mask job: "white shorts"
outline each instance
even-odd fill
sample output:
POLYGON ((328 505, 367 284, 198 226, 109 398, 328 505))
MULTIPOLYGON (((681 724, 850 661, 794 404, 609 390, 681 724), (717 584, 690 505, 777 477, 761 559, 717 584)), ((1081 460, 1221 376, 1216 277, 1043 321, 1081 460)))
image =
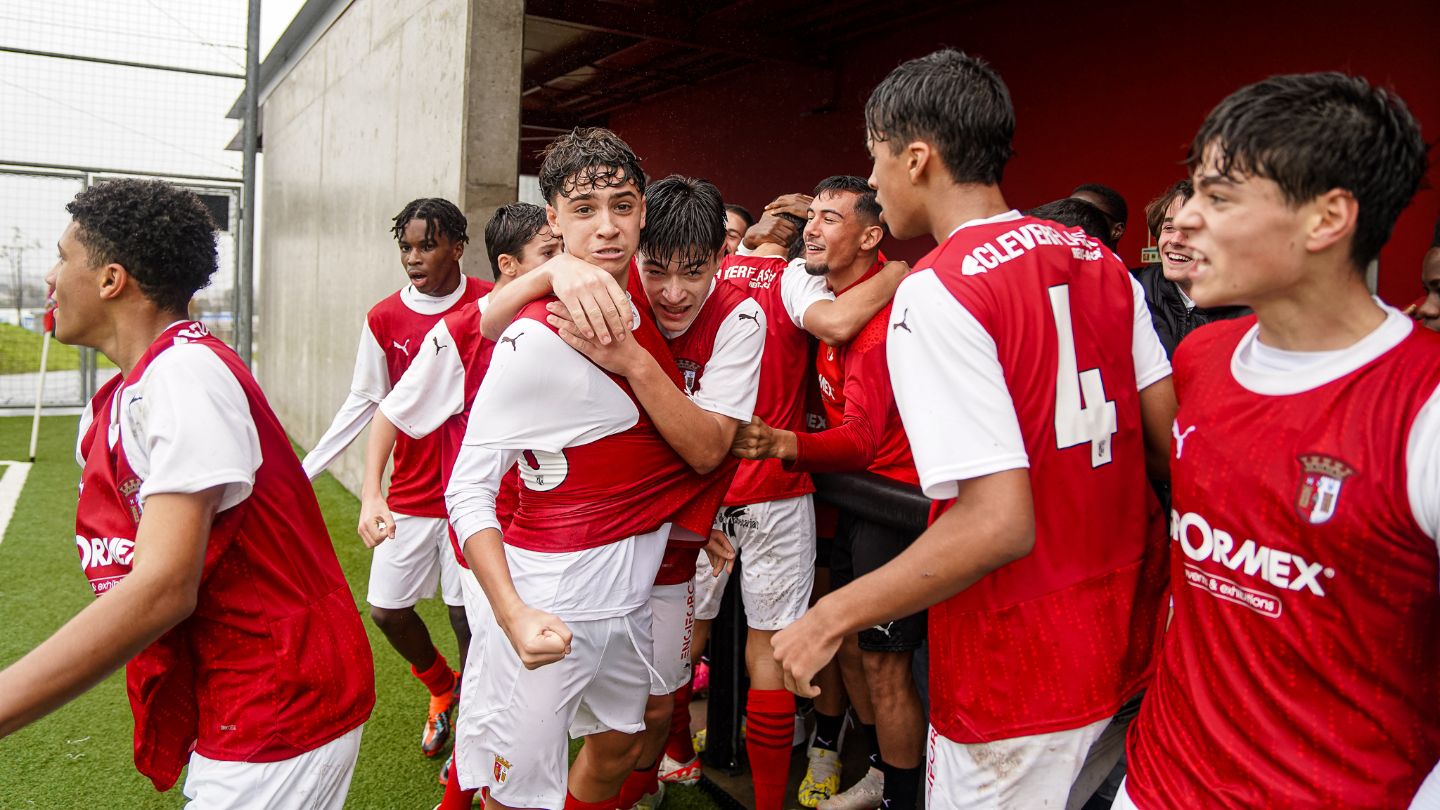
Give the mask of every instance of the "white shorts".
POLYGON ((1130 798, 1126 789, 1126 783, 1123 779, 1114 801, 1111 806, 1111 810, 1140 810, 1130 798))
POLYGON ((658 585, 653 588, 649 604, 652 617, 652 633, 654 640, 654 675, 649 694, 657 696, 673 694, 691 679, 691 646, 693 635, 695 594, 692 581, 676 585, 658 585))
POLYGON ((213 760, 195 753, 191 754, 183 790, 187 810, 341 810, 345 803, 358 754, 363 730, 363 725, 322 746, 293 758, 276 762, 254 763, 213 760))
POLYGON ((438 582, 443 600, 448 606, 462 606, 464 601, 460 583, 460 574, 465 573, 456 560, 448 537, 447 520, 443 518, 430 518, 395 514, 395 536, 380 543, 373 551, 367 598, 371 606, 386 609, 412 608, 419 600, 433 596, 438 582))
MULTIPOLYGON (((715 527, 725 533, 738 553, 742 572, 741 593, 749 627, 759 630, 778 631, 799 619, 808 608, 815 575, 816 524, 812 495, 742 506, 723 507, 716 518, 715 527)), ((706 555, 702 550, 697 561, 695 618, 712 621, 717 616, 729 574, 714 577, 706 555)))
MULTIPOLYGON (((471 570, 461 567, 457 564, 462 595, 468 625, 471 629, 471 643, 474 644, 486 627, 494 622, 493 610, 479 582, 471 570)), ((466 672, 469 673, 469 658, 467 657, 466 672)), ((464 687, 462 683, 462 696, 464 693, 464 687)))
POLYGON ((1112 721, 1109 717, 1077 729, 971 744, 956 743, 942 736, 931 726, 926 763, 926 796, 928 810, 1002 810, 1006 808, 1065 807, 1073 784, 1079 774, 1091 747, 1112 721))
POLYGON ((568 740, 610 730, 635 734, 644 729, 644 712, 653 673, 647 661, 653 652, 648 604, 626 616, 600 620, 566 622, 572 634, 571 653, 560 661, 532 670, 525 669, 503 631, 492 620, 471 642, 456 729, 456 762, 460 784, 465 790, 487 787, 496 801, 511 807, 558 808, 564 805, 567 790, 568 740))

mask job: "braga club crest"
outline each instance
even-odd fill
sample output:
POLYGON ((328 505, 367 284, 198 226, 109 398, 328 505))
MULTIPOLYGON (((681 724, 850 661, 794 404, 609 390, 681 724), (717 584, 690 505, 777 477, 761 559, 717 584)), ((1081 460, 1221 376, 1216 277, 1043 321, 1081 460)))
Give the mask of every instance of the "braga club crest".
POLYGON ((1345 480, 1357 471, 1344 462, 1329 456, 1313 454, 1298 456, 1302 472, 1296 503, 1297 512, 1311 524, 1316 525, 1326 523, 1335 513, 1345 480))

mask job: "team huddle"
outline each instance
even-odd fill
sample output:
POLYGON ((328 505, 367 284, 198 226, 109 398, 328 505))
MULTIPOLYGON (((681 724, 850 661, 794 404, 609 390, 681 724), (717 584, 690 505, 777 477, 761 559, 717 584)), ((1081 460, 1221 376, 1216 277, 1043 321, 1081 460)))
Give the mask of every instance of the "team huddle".
POLYGON ((781 195, 754 222, 708 181, 677 175, 650 182, 630 146, 605 128, 574 129, 546 147, 539 178, 546 205, 502 205, 484 227, 494 284, 460 274, 469 223, 450 201, 415 199, 393 219, 407 284, 365 317, 349 396, 302 464, 245 364, 185 311, 216 266, 212 223, 194 195, 157 181, 112 181, 79 194, 52 274, 60 341, 99 348, 123 371, 97 393, 80 422, 77 544, 97 601, 0 676, 0 735, 13 733, 126 664, 138 769, 165 790, 188 768, 183 792, 195 808, 341 808, 375 697, 371 652, 309 483, 369 426, 358 532, 373 554, 367 598, 372 620, 429 693, 420 750, 444 761, 442 808, 617 810, 660 807, 666 786, 702 777, 689 719, 697 665, 733 570, 745 615, 745 746, 757 808, 1077 808, 1110 783, 1114 808, 1440 807, 1440 636, 1440 337, 1370 295, 1364 277, 1427 170, 1420 128, 1398 96, 1341 73, 1279 76, 1237 90, 1210 113, 1190 146, 1189 177, 1152 205, 1165 278, 1136 280, 1089 207, 1014 211, 999 190, 1016 125, 1007 87, 984 61, 946 49, 900 65, 872 92, 864 111, 871 175, 825 177, 810 194, 781 195), (880 488, 919 492, 932 504, 919 536, 861 509, 817 512, 811 473, 862 472, 880 488), (439 588, 461 656, 448 662, 414 607, 439 588), (804 779, 787 797, 798 697, 812 703, 804 779), (852 723, 869 750, 869 772, 841 785, 840 740, 852 723), (1186 323, 1216 321, 1181 336, 1162 323, 1152 286, 1167 279, 1186 323), (913 267, 882 255, 885 234, 936 243, 913 267), (928 651, 928 688, 916 688, 915 656, 928 651))

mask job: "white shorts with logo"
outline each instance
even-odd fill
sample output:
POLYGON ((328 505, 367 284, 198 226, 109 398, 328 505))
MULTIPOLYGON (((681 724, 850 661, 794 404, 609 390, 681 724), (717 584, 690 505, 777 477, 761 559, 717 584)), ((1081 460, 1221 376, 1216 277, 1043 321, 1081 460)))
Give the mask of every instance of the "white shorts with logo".
POLYGON ((654 675, 649 694, 657 696, 673 694, 691 679, 691 645, 693 637, 695 593, 693 581, 674 585, 658 585, 654 587, 649 602, 652 618, 652 633, 654 640, 654 675))
MULTIPOLYGON (((715 528, 724 532, 735 548, 741 564, 741 593, 749 627, 759 630, 778 631, 799 619, 808 607, 815 574, 816 523, 812 496, 807 494, 798 497, 741 506, 722 507, 715 520, 715 528)), ((695 618, 712 621, 717 615, 729 575, 714 576, 706 555, 702 550, 697 561, 695 618)))
POLYGON ((276 762, 254 763, 213 760, 195 753, 191 754, 183 790, 187 810, 341 810, 345 803, 359 750, 363 725, 322 746, 293 758, 276 762))
POLYGON ((443 601, 450 606, 462 606, 464 602, 460 581, 460 574, 469 574, 459 566, 449 539, 446 519, 395 514, 395 536, 380 543, 373 551, 367 598, 367 602, 372 606, 385 609, 400 609, 414 606, 419 600, 434 596, 438 581, 443 601))
POLYGON ((930 810, 1003 810, 1009 808, 1065 807, 1073 784, 1080 773, 1090 749, 1112 721, 1107 718, 1076 729, 972 744, 953 742, 930 728, 925 775, 927 806, 930 810))
POLYGON ((568 740, 610 730, 638 734, 644 727, 644 710, 653 675, 647 659, 654 653, 648 604, 623 617, 566 622, 572 634, 571 651, 563 660, 532 670, 525 669, 503 631, 492 620, 472 639, 456 729, 456 763, 461 786, 466 789, 487 787, 495 800, 509 807, 558 808, 565 804, 568 769, 568 740))

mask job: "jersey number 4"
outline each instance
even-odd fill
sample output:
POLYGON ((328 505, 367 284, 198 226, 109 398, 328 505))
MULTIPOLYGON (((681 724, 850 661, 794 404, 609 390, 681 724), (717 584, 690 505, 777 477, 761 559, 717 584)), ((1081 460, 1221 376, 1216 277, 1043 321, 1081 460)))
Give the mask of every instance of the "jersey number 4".
POLYGON ((1092 468, 1108 464, 1112 459, 1112 437, 1117 431, 1116 403, 1107 399, 1100 370, 1096 368, 1078 371, 1068 285, 1057 285, 1048 289, 1056 330, 1058 360, 1057 364, 1054 424, 1058 449, 1065 449, 1086 443, 1090 444, 1092 468))

